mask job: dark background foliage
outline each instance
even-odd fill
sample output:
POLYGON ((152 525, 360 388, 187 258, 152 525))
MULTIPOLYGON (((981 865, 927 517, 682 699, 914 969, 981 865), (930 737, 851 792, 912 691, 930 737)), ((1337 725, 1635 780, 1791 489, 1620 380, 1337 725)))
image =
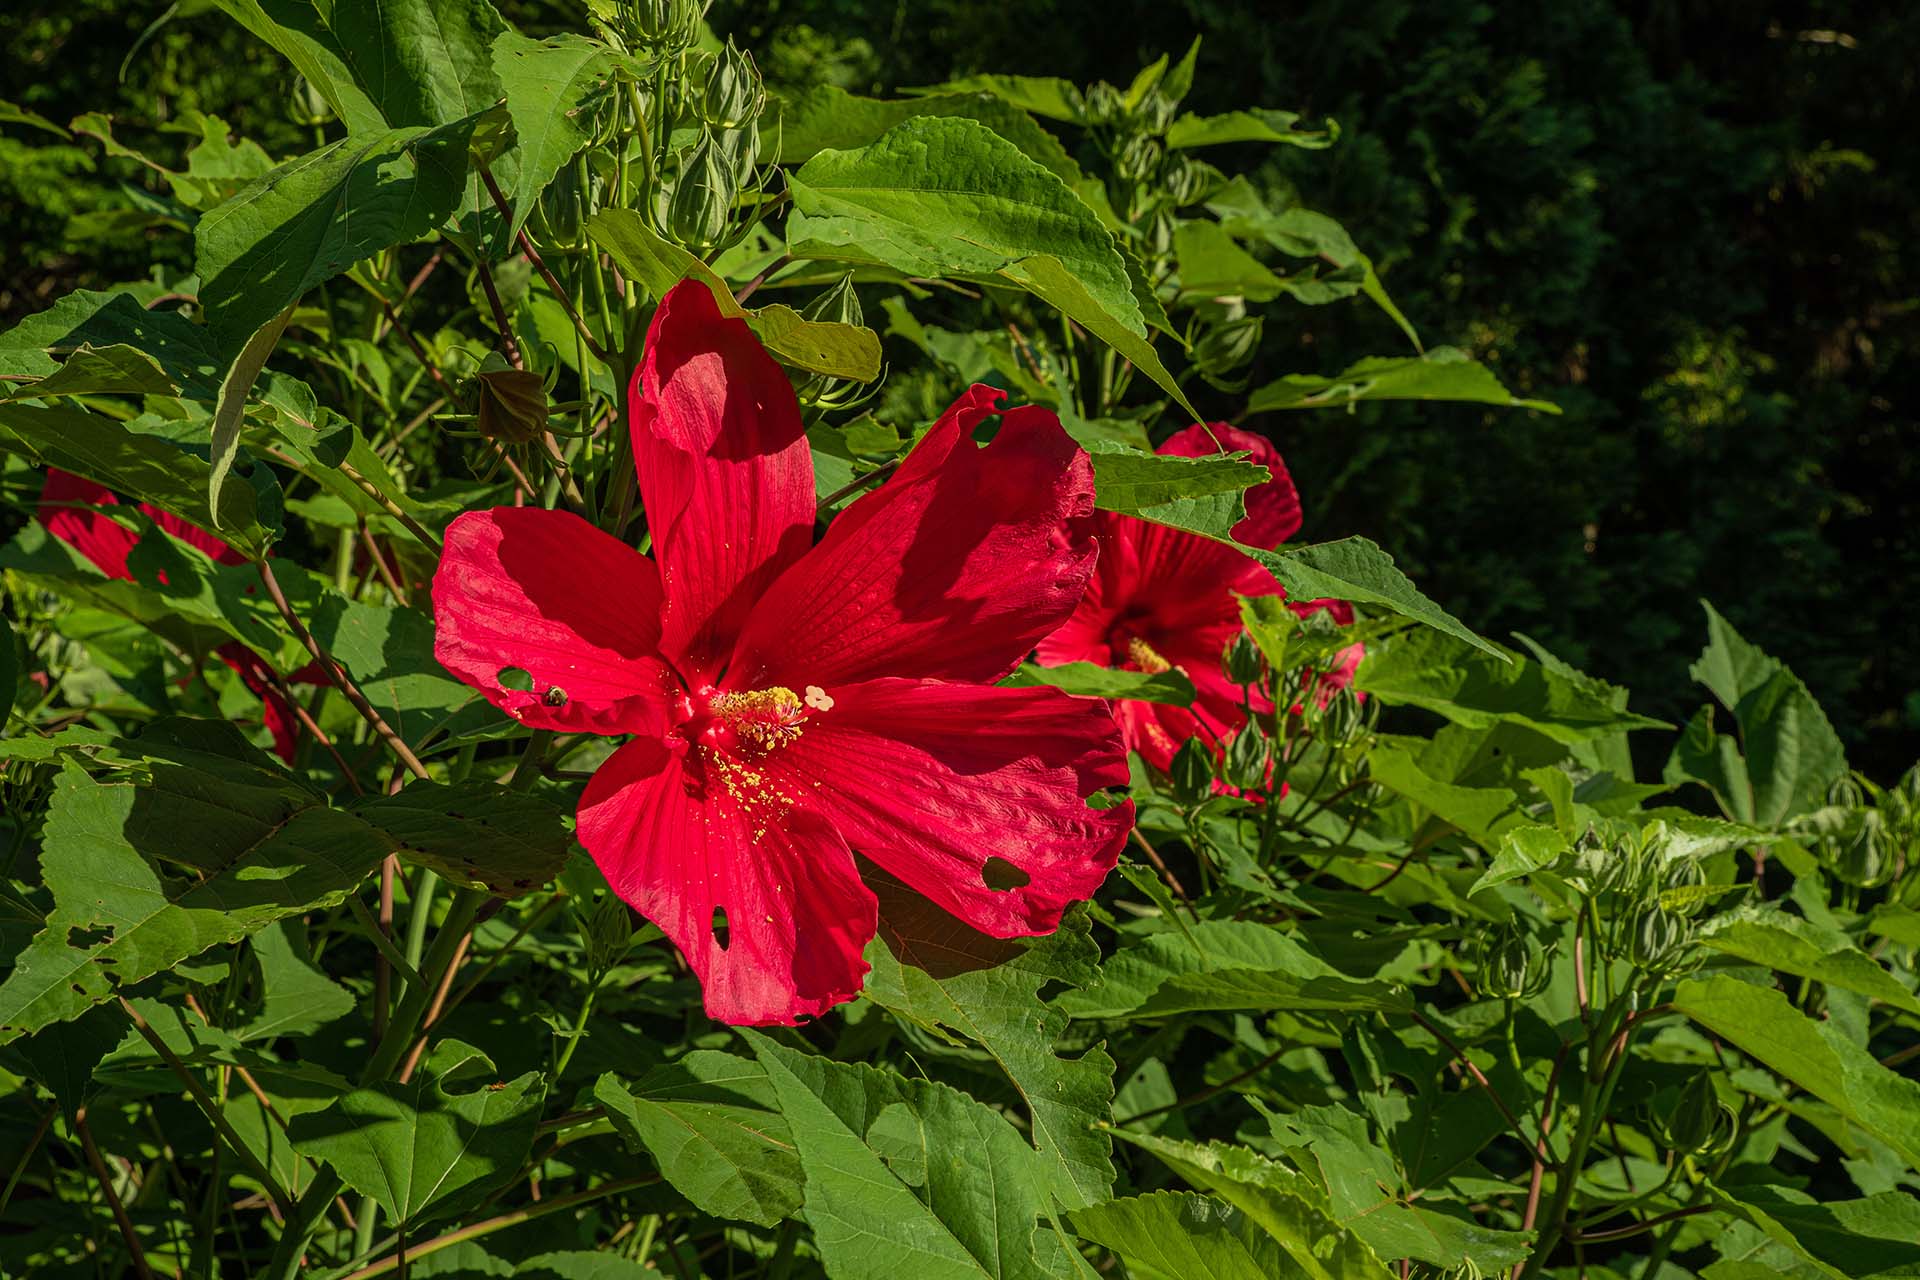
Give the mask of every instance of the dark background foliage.
MULTIPOLYGON (((1497 6, 1469 0, 1204 0, 992 5, 973 0, 722 0, 710 20, 755 50, 771 81, 827 80, 869 92, 986 70, 1098 79, 1205 37, 1190 107, 1206 113, 1252 102, 1336 118, 1343 138, 1331 152, 1274 151, 1260 177, 1344 221, 1429 343, 1455 342, 1494 364, 1511 387, 1561 404, 1560 418, 1442 405, 1364 405, 1354 414, 1273 415, 1247 423, 1279 440, 1305 496, 1312 538, 1364 533, 1390 549, 1427 592, 1484 633, 1524 632, 1593 674, 1631 685, 1643 710, 1678 722, 1698 701, 1684 670, 1699 645, 1698 596, 1712 598, 1751 639, 1790 663, 1826 705, 1858 765, 1888 779, 1920 754, 1920 542, 1920 422, 1920 204, 1911 123, 1920 116, 1920 12, 1869 2, 1796 5, 1614 0, 1497 6)), ((19 15, 0 58, 0 93, 56 120, 103 108, 132 123, 194 107, 218 114, 277 153, 300 147, 281 64, 233 23, 188 4, 136 48, 158 9, 71 0, 19 15)), ((0 135, 0 225, 8 232, 0 323, 10 323, 74 287, 137 275, 154 253, 114 218, 137 201, 138 167, 87 144, 46 148, 16 129, 0 135)), ((1254 386, 1288 372, 1330 372, 1402 341, 1375 310, 1301 307, 1291 331, 1272 324, 1254 386)), ((547 10, 522 4, 514 18, 537 31, 547 10)), ((1215 392, 1202 405, 1225 416, 1238 405, 1215 392)))

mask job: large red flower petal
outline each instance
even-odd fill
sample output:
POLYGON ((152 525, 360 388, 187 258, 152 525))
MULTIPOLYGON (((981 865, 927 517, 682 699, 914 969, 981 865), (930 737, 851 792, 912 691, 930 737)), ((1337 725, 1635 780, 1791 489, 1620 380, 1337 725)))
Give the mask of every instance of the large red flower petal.
POLYGON ((655 565, 634 550, 571 513, 530 508, 497 508, 463 514, 449 527, 433 586, 436 621, 435 655, 444 667, 522 723, 538 728, 611 734, 658 727, 672 677, 658 657, 662 593, 655 565), (525 670, 531 678, 531 689, 507 688, 500 679, 507 669, 525 670))
POLYGON ((1106 704, 1044 688, 1009 688, 883 678, 820 691, 831 704, 810 714, 797 740, 764 759, 765 768, 818 809, 858 853, 973 927, 1002 938, 1052 932, 1069 903, 1090 897, 1112 868, 1133 822, 1131 801, 1103 811, 1085 803, 1094 790, 1126 783, 1127 771, 1116 725, 1106 704))
POLYGON ((775 583, 752 614, 730 667, 729 683, 740 687, 829 685, 890 676, 991 682, 1012 669, 1039 640, 1071 615, 1093 567, 1091 463, 1050 412, 1031 406, 1007 412, 991 445, 978 449, 968 437, 1000 394, 982 387, 969 392, 928 432, 887 485, 857 502, 833 522, 820 544, 775 583))
POLYGON ((1297 533, 1304 521, 1298 492, 1276 447, 1264 437, 1220 422, 1205 425, 1195 424, 1173 435, 1155 451, 1164 455, 1200 457, 1222 452, 1247 452, 1252 455, 1248 461, 1267 467, 1271 479, 1246 492, 1245 498, 1247 516, 1231 530, 1235 539, 1243 544, 1271 550, 1297 533))
POLYGON ((109 578, 131 579, 127 558, 138 540, 136 534, 107 515, 85 508, 118 504, 112 491, 80 476, 50 468, 39 499, 38 518, 51 535, 70 546, 109 578))
POLYGON ((810 545, 816 503, 811 455, 792 385, 742 320, 723 317, 708 287, 689 279, 668 292, 656 312, 630 393, 635 458, 640 489, 667 598, 662 649, 688 679, 696 683, 717 673, 758 595, 810 545))
POLYGON ((840 835, 804 803, 777 791, 763 772, 707 751, 690 763, 650 736, 627 743, 602 766, 587 786, 578 814, 578 834, 616 894, 647 916, 673 940, 702 982, 707 1013, 732 1024, 793 1024, 857 995, 868 967, 861 953, 877 931, 877 898, 860 880, 853 859, 840 835), (724 920, 725 943, 715 932, 724 920))

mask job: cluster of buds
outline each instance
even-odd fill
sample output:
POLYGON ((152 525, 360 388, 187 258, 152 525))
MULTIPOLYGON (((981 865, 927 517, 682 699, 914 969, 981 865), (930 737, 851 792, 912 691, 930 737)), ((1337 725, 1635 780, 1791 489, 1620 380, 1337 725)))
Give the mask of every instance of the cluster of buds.
POLYGON ((656 221, 663 234, 699 256, 708 257, 739 242, 759 219, 759 198, 771 170, 761 171, 759 118, 767 101, 761 78, 750 57, 729 41, 724 50, 708 58, 702 89, 686 98, 692 113, 686 123, 698 132, 691 146, 673 154, 663 166, 663 184, 657 198, 656 221))
POLYGON ((701 23, 712 0, 624 0, 621 9, 627 31, 634 43, 659 56, 674 56, 690 48, 698 37, 701 23))
POLYGON ((1802 819, 1795 832, 1807 839, 1812 850, 1839 881, 1854 890, 1879 889, 1905 877, 1920 858, 1920 765, 1913 767, 1894 787, 1883 789, 1859 775, 1846 775, 1830 786, 1827 806, 1802 819))
POLYGON ((1671 1104, 1663 1105, 1664 1099, 1657 1098, 1649 1107, 1647 1129, 1661 1145, 1678 1156, 1709 1160, 1715 1159, 1731 1148, 1739 1129, 1738 1111, 1721 1097, 1714 1083, 1714 1073, 1703 1069, 1692 1077, 1671 1104))

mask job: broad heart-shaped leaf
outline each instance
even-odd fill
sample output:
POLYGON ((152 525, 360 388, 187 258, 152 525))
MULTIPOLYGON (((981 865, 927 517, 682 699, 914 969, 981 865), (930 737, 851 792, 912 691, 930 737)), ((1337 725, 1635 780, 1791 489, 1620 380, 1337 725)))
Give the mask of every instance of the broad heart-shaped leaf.
MULTIPOLYGON (((492 1063, 470 1050, 456 1073, 465 1077, 465 1091, 449 1091, 447 1078, 427 1064, 406 1083, 386 1081, 351 1091, 326 1108, 294 1117, 288 1127, 294 1146, 301 1154, 330 1166, 352 1189, 372 1197, 396 1225, 410 1225, 470 1208, 517 1175, 532 1146, 544 1096, 539 1073, 533 1071, 503 1083, 494 1080, 492 1063)), ((451 1041, 437 1048, 435 1059, 461 1056, 446 1053, 451 1041)))
POLYGON ((1057 1276, 1036 1246, 1039 1217, 1045 1207, 1037 1155, 1003 1117, 968 1096, 931 1081, 911 1081, 891 1072, 796 1052, 755 1031, 741 1031, 763 1067, 789 1128, 805 1177, 803 1213, 826 1271, 838 1280, 968 1280, 1023 1280, 1057 1276))
POLYGON ((1089 451, 1094 471, 1097 508, 1153 519, 1155 509, 1198 498, 1239 494, 1270 479, 1267 467, 1249 461, 1246 453, 1216 454, 1195 458, 1147 453, 1113 445, 1100 445, 1089 451))
POLYGON ((640 214, 629 210, 601 210, 588 221, 587 235, 611 256, 625 277, 639 281, 657 298, 683 279, 696 278, 709 287, 723 315, 744 319, 773 354, 784 363, 815 373, 870 382, 879 376, 881 351, 878 335, 862 326, 808 320, 782 303, 751 311, 739 305, 723 279, 696 256, 654 234, 640 214))
POLYGON ((1537 410, 1556 414, 1561 411, 1549 401, 1514 397, 1486 367, 1455 348, 1437 347, 1420 356, 1403 358, 1369 357, 1352 365, 1337 376, 1289 375, 1252 393, 1246 412, 1250 415, 1274 410, 1343 407, 1365 400, 1417 400, 1460 401, 1537 410))
POLYGON ((1858 993, 1913 1014, 1920 1014, 1920 1000, 1840 930, 1822 926, 1772 906, 1759 906, 1721 915, 1706 923, 1697 938, 1707 948, 1781 971, 1858 993))
POLYGON ((1115 1135, 1150 1153, 1195 1188, 1219 1197, 1257 1223, 1286 1253, 1292 1266, 1269 1274, 1300 1274, 1312 1280, 1382 1280, 1385 1265, 1366 1243, 1334 1221, 1325 1188, 1306 1175, 1246 1148, 1216 1141, 1203 1144, 1116 1129, 1115 1135))
POLYGON ((352 33, 368 28, 364 2, 327 4, 322 0, 213 0, 216 5, 287 58, 329 104, 351 132, 374 132, 389 125, 388 117, 356 80, 354 65, 362 56, 352 33))
POLYGON ((158 284, 140 282, 103 291, 80 290, 66 295, 0 335, 0 374, 49 377, 63 368, 56 355, 71 359, 83 349, 131 348, 158 365, 166 378, 190 398, 212 401, 223 369, 209 332, 176 309, 169 309, 160 301, 167 290, 158 284))
POLYGON ((1302 1273, 1291 1257, 1248 1215, 1224 1201, 1189 1192, 1161 1191, 1114 1200, 1072 1213, 1069 1221, 1075 1233, 1125 1259, 1129 1275, 1165 1280, 1265 1280, 1302 1273))
MULTIPOLYGON (((1754 1228, 1758 1238, 1750 1243, 1736 1238, 1717 1242, 1723 1257, 1748 1257, 1768 1275, 1785 1274, 1787 1267, 1797 1262, 1836 1280, 1865 1277, 1906 1278, 1920 1275, 1920 1201, 1903 1192, 1889 1192, 1854 1200, 1818 1202, 1802 1193, 1771 1186, 1707 1187, 1713 1203, 1754 1228)), ((1716 1274, 1711 1266, 1704 1274, 1716 1274)))
POLYGON ((910 95, 925 96, 970 93, 986 93, 1034 115, 1077 124, 1085 121, 1084 103, 1080 90, 1071 82, 1061 78, 992 74, 981 74, 931 86, 911 87, 902 91, 910 95))
POLYGON ((223 350, 234 352, 265 323, 314 287, 376 252, 417 239, 443 223, 458 208, 466 185, 468 147, 478 116, 430 128, 414 126, 349 136, 287 163, 242 188, 233 199, 204 214, 195 230, 196 268, 203 281, 201 297, 212 330, 223 350))
POLYGON ((451 678, 433 657, 433 621, 417 607, 368 605, 344 598, 308 574, 276 570, 284 589, 326 652, 342 664, 363 693, 401 737, 418 750, 438 741, 445 732, 504 720, 473 689, 451 678))
POLYGON ((264 553, 279 528, 264 521, 255 490, 248 484, 223 485, 217 513, 209 507, 212 471, 205 461, 166 440, 130 430, 126 424, 81 410, 0 402, 0 443, 24 453, 42 465, 66 470, 149 503, 207 530, 218 526, 228 542, 249 553, 264 553))
POLYGON ((1612 687, 1584 677, 1557 671, 1502 647, 1494 655, 1432 629, 1400 633, 1381 643, 1371 643, 1354 681, 1358 687, 1388 703, 1420 706, 1470 728, 1488 728, 1504 719, 1522 724, 1557 741, 1571 744, 1618 732, 1672 726, 1624 711, 1612 687))
POLYGON ((1171 148, 1186 148, 1244 142, 1278 143, 1309 149, 1326 149, 1338 139, 1339 129, 1329 120, 1327 129, 1304 130, 1294 127, 1300 118, 1296 113, 1267 109, 1251 109, 1204 117, 1189 113, 1174 121, 1166 132, 1166 145, 1171 148))
POLYGON ((447 784, 416 780, 397 793, 369 798, 355 804, 351 812, 387 836, 404 857, 426 866, 452 881, 486 888, 508 899, 553 880, 566 865, 571 842, 558 812, 544 800, 485 782, 469 781, 447 784))
POLYGON ((250 950, 259 975, 260 1004, 252 1016, 235 1028, 233 1034, 238 1043, 261 1043, 278 1037, 303 1035, 352 1012, 355 1002, 352 993, 326 975, 313 961, 304 924, 288 918, 253 935, 250 950))
POLYGON ((1180 706, 1190 706, 1196 693, 1191 682, 1178 668, 1158 673, 1138 672, 1103 666, 1089 662, 1074 662, 1051 667, 1026 662, 1000 683, 1011 687, 1051 686, 1077 696, 1152 702, 1180 706))
POLYGON ((1407 1000, 1386 983, 1349 978, 1280 930, 1256 922, 1200 921, 1185 928, 1154 934, 1117 952, 1101 968, 1099 985, 1060 994, 1054 1002, 1076 1018, 1127 1018, 1160 1016, 1187 1011, 1252 1009, 1385 1010, 1406 1008, 1407 1000))
POLYGON ((1682 981, 1672 1001, 1674 1007, 1801 1089, 1810 1092, 1896 1151, 1910 1169, 1920 1170, 1920 1083, 1889 1070, 1832 1022, 1816 1022, 1800 1012, 1780 992, 1719 974, 1709 979, 1682 981))
POLYGON ((1316 1174, 1324 1182, 1335 1219, 1362 1239, 1382 1258, 1412 1258, 1451 1270, 1471 1262, 1489 1270, 1525 1261, 1532 1234, 1487 1228, 1463 1214, 1455 1216, 1430 1200, 1416 1200, 1407 1195, 1406 1179, 1385 1147, 1371 1137, 1365 1116, 1338 1106, 1309 1106, 1287 1115, 1266 1113, 1274 1139, 1299 1166, 1316 1174))
POLYGON ((1700 780, 1720 793, 1736 819, 1770 827, 1824 805, 1829 785, 1846 771, 1844 748, 1819 704, 1792 671, 1748 642, 1704 600, 1710 642, 1689 670, 1733 715, 1739 727, 1739 751, 1697 719, 1676 749, 1668 772, 1700 780))
POLYGON ((881 264, 912 275, 1010 282, 1052 304, 1131 360, 1193 412, 1153 351, 1123 256, 1099 218, 1061 179, 987 127, 968 118, 927 116, 905 119, 867 147, 818 153, 790 177, 795 210, 785 226, 790 249, 799 257, 881 264))
POLYGON ((328 808, 324 797, 282 771, 223 722, 167 721, 119 747, 136 752, 116 781, 97 783, 72 762, 64 765, 51 802, 41 857, 41 875, 54 896, 54 910, 0 987, 0 1043, 79 1014, 126 986, 292 915, 337 903, 394 848, 390 839, 350 814, 328 808))
POLYGON ((1086 176, 1061 143, 1021 109, 992 94, 983 92, 939 94, 893 100, 858 97, 832 85, 818 85, 774 99, 768 114, 778 119, 779 163, 797 165, 826 150, 849 150, 873 143, 902 120, 919 116, 950 116, 975 119, 1073 187, 1086 176))
POLYGON ((1399 746, 1382 746, 1376 749, 1370 760, 1372 776, 1384 787, 1405 798, 1414 805, 1459 830, 1489 851, 1500 848, 1505 831, 1525 824, 1517 792, 1506 786, 1478 787, 1463 785, 1432 776, 1414 757, 1399 746))
POLYGON ((1677 787, 1689 781, 1699 783, 1712 791, 1729 817, 1740 823, 1757 824, 1752 786, 1748 776, 1746 763, 1734 736, 1716 731, 1714 706, 1706 704, 1692 717, 1675 743, 1663 770, 1662 779, 1670 786, 1677 787))
POLYGON ((1044 1185, 1061 1208, 1079 1207, 1109 1196, 1114 1178, 1110 1139, 1094 1127, 1110 1118, 1114 1062, 1098 1045, 1075 1058, 1060 1053, 1056 1046, 1069 1024, 1065 1010, 1041 1003, 1038 989, 1055 980, 1081 987, 1094 979, 1098 958, 1084 914, 1071 915, 1055 934, 1023 946, 978 934, 942 911, 914 911, 910 895, 890 885, 875 887, 881 898, 881 935, 866 949, 870 968, 864 995, 902 1018, 940 1036, 962 1037, 988 1051, 1027 1102, 1044 1185))
POLYGON ((180 388, 153 357, 131 345, 119 343, 98 347, 83 342, 57 369, 36 381, 0 385, 0 400, 83 394, 176 395, 180 388))
POLYGON ((594 104, 611 89, 615 56, 604 44, 571 33, 536 42, 508 29, 493 39, 490 60, 517 137, 517 164, 510 190, 506 190, 512 217, 496 240, 496 248, 503 249, 520 230, 543 190, 566 162, 579 152, 590 139, 594 104))
POLYGON ((598 1080, 593 1095, 632 1149, 648 1151, 668 1182, 702 1212, 770 1227, 793 1215, 801 1205, 802 1169, 764 1068, 755 1060, 708 1050, 696 1050, 654 1070, 632 1087, 610 1073, 598 1080))

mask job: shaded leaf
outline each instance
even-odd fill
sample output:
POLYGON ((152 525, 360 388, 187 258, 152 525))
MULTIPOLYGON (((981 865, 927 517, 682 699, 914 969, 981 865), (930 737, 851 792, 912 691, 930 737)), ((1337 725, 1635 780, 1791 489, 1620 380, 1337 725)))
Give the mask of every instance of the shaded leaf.
POLYGON ((1357 362, 1335 377, 1299 374, 1287 376, 1252 393, 1246 411, 1250 414, 1286 409, 1343 407, 1366 400, 1420 400, 1463 401, 1560 413, 1550 401, 1514 397, 1486 367, 1455 348, 1437 347, 1418 357, 1370 357, 1357 362))
POLYGON ((1196 693, 1191 681, 1177 668, 1157 673, 1130 671, 1087 662, 1074 662, 1055 666, 1042 666, 1027 662, 1001 681, 1003 685, 1018 687, 1047 685, 1077 696, 1144 701, 1189 707, 1196 693))

